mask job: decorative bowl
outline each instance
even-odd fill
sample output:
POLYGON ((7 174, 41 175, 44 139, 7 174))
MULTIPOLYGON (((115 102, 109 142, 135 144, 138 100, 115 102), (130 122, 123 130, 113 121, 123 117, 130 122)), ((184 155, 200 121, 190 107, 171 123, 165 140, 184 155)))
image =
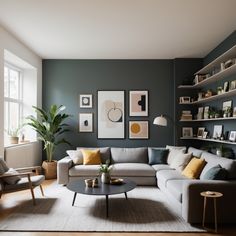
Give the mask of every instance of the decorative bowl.
POLYGON ((120 185, 123 184, 124 180, 120 178, 111 178, 110 180, 110 184, 116 185, 120 185))

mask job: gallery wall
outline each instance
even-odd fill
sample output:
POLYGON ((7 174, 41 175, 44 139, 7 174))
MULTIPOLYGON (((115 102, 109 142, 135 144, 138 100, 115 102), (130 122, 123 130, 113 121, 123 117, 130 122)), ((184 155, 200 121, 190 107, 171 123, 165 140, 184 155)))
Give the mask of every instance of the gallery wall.
POLYGON ((66 112, 72 115, 67 121, 71 126, 72 131, 64 136, 72 143, 72 148, 65 145, 58 147, 55 155, 55 159, 60 159, 67 154, 64 152, 68 149, 73 149, 78 146, 94 147, 103 146, 133 147, 146 146, 155 146, 160 147, 174 143, 173 135, 174 133, 172 123, 167 127, 159 127, 152 124, 155 117, 161 114, 167 115, 172 119, 174 119, 173 113, 174 109, 173 62, 172 60, 43 60, 43 108, 47 109, 53 104, 62 104, 66 106, 66 112), (97 90, 125 90, 125 139, 97 139, 97 90), (129 105, 128 90, 148 90, 149 94, 149 117, 129 117, 128 112, 129 105), (149 139, 137 140, 129 139, 128 124, 132 120, 140 120, 149 121, 149 139), (91 133, 82 133, 78 132, 79 113, 89 113, 92 112, 94 117, 94 131, 91 133), (93 108, 89 109, 79 108, 79 94, 93 94, 93 108))

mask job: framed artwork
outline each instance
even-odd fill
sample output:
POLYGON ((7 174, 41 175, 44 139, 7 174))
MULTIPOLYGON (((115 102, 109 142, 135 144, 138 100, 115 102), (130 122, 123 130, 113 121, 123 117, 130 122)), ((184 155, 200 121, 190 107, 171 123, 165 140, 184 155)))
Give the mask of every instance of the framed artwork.
POLYGON ((148 116, 148 92, 147 90, 141 91, 141 90, 139 91, 129 91, 129 116, 148 116))
POLYGON ((203 107, 199 107, 198 110, 197 119, 200 120, 198 119, 203 119, 203 112, 204 108, 203 107))
POLYGON ((233 117, 236 117, 236 107, 234 107, 233 110, 233 117))
POLYGON ((214 125, 213 134, 213 138, 215 139, 219 139, 221 137, 223 129, 223 126, 221 125, 214 125))
POLYGON ((180 97, 180 104, 186 104, 187 102, 187 104, 191 102, 190 99, 190 97, 188 97, 184 96, 186 97, 180 97))
POLYGON ((236 131, 230 131, 229 141, 235 142, 236 140, 236 131))
POLYGON ((206 139, 208 134, 208 132, 206 131, 204 131, 202 138, 206 139))
POLYGON ((226 111, 228 107, 232 107, 232 100, 227 101, 223 102, 223 109, 221 110, 226 111))
POLYGON ((203 118, 206 119, 210 118, 209 117, 209 106, 205 106, 207 107, 204 107, 204 114, 203 118))
POLYGON ((79 132, 93 132, 93 114, 91 113, 79 113, 79 132))
POLYGON ((182 137, 185 138, 193 137, 193 128, 191 127, 183 127, 182 130, 182 137))
POLYGON ((234 90, 236 87, 236 80, 234 80, 230 82, 230 90, 234 90))
POLYGON ((205 130, 205 127, 199 127, 198 129, 197 136, 198 138, 202 138, 205 130))
POLYGON ((80 108, 92 108, 92 95, 90 94, 81 94, 79 98, 80 102, 80 108))
POLYGON ((229 90, 229 82, 227 80, 224 84, 224 90, 223 88, 224 92, 228 92, 229 90))
POLYGON ((125 106, 125 92, 123 91, 98 91, 97 94, 97 130, 97 135, 98 139, 124 139, 125 137, 125 106))
POLYGON ((129 121, 129 139, 148 139, 149 137, 149 122, 147 121, 129 121))

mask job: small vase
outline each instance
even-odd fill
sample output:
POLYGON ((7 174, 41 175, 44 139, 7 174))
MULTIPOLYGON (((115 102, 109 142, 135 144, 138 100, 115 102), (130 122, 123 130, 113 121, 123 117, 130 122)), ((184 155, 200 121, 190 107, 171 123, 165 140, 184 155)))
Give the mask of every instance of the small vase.
POLYGON ((101 182, 105 184, 109 184, 110 182, 110 174, 108 173, 102 173, 101 176, 101 182))
POLYGON ((217 149, 216 151, 216 155, 220 157, 222 157, 222 151, 217 149))

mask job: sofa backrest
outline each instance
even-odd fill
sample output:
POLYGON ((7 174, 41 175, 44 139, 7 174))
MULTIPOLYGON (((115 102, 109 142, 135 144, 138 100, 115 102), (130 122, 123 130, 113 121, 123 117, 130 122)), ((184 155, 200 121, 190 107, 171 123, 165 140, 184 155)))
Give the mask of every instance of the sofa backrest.
POLYGON ((104 165, 106 162, 107 161, 111 162, 111 156, 110 147, 77 147, 77 150, 83 149, 87 150, 85 149, 92 150, 99 149, 100 151, 102 162, 104 165))
POLYGON ((146 147, 134 148, 120 148, 112 147, 111 150, 111 162, 112 164, 117 163, 148 163, 148 150, 146 147))
POLYGON ((201 157, 201 156, 203 152, 203 150, 197 149, 193 147, 189 147, 188 149, 188 153, 192 153, 193 156, 197 157, 201 157))
POLYGON ((206 160, 205 161, 207 162, 200 176, 200 179, 203 179, 203 177, 208 170, 213 167, 219 164, 219 165, 227 170, 228 174, 227 178, 228 177, 230 179, 236 179, 236 161, 231 159, 220 157, 219 157, 216 155, 203 151, 201 155, 201 158, 206 160))

